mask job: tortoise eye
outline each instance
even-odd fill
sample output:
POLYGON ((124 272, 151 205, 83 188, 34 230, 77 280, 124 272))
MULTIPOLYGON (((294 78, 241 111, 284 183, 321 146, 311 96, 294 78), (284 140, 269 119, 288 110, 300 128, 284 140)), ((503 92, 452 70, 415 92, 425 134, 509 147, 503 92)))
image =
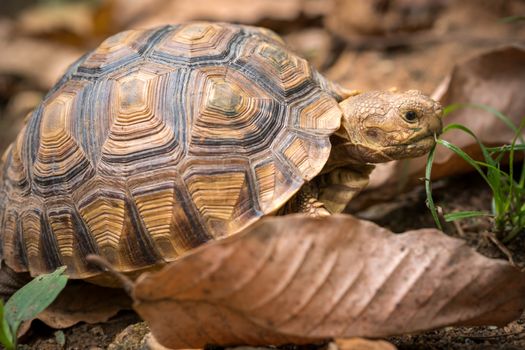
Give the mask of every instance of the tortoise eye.
POLYGON ((414 111, 408 111, 404 114, 404 118, 407 122, 412 123, 416 122, 418 118, 418 116, 416 112, 414 111))

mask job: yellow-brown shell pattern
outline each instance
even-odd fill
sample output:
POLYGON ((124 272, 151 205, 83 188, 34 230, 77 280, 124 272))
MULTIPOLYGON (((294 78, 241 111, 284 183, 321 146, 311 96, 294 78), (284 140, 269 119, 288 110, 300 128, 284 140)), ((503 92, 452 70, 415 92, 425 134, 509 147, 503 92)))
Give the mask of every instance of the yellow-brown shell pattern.
POLYGON ((330 150, 329 136, 340 126, 340 111, 333 95, 323 87, 326 83, 305 60, 288 51, 279 37, 266 29, 217 23, 197 22, 140 31, 126 31, 107 39, 99 47, 76 62, 48 94, 4 156, 0 176, 0 233, 2 258, 12 269, 40 274, 66 264, 71 278, 85 278, 97 273, 84 260, 88 254, 101 254, 120 271, 127 272, 173 260, 188 250, 210 240, 234 234, 262 216, 277 210, 306 182, 318 174, 327 160, 330 150))

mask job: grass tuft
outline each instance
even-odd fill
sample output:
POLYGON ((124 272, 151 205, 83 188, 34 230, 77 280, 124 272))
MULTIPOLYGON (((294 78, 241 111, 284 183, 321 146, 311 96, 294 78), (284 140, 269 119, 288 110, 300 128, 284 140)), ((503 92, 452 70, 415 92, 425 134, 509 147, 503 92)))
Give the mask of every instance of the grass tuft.
POLYGON ((494 221, 494 229, 499 235, 503 242, 507 242, 513 239, 521 232, 525 230, 525 161, 520 169, 516 169, 515 160, 516 152, 525 152, 525 141, 521 134, 525 126, 525 117, 518 127, 504 114, 488 106, 476 104, 467 105, 455 104, 447 107, 444 112, 445 116, 456 110, 463 108, 471 108, 480 109, 488 112, 508 126, 515 134, 511 144, 495 147, 486 147, 468 127, 455 123, 447 125, 443 130, 443 135, 452 130, 457 130, 466 134, 473 138, 480 148, 484 161, 475 160, 459 147, 450 142, 440 138, 436 140, 436 145, 429 154, 425 169, 427 204, 438 228, 442 230, 442 226, 439 217, 438 212, 432 197, 431 178, 432 165, 434 161, 436 146, 441 146, 450 150, 460 157, 476 170, 490 188, 492 193, 492 212, 480 211, 463 211, 445 214, 444 218, 446 222, 481 216, 492 216, 494 221), (508 170, 503 170, 503 162, 507 158, 509 162, 508 170))

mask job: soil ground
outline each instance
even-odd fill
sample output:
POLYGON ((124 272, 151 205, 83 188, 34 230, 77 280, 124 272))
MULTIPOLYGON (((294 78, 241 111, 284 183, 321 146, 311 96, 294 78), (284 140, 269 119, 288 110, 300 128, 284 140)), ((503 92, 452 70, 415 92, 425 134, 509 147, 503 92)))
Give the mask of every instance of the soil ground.
POLYGON ((135 323, 140 322, 140 318, 133 311, 124 311, 106 322, 95 324, 88 324, 82 323, 61 331, 54 330, 42 323, 37 321, 32 327, 29 333, 24 336, 20 341, 24 344, 21 349, 48 350, 53 350, 66 349, 75 350, 88 349, 92 350, 99 349, 107 349, 109 345, 121 331, 130 325, 135 323))

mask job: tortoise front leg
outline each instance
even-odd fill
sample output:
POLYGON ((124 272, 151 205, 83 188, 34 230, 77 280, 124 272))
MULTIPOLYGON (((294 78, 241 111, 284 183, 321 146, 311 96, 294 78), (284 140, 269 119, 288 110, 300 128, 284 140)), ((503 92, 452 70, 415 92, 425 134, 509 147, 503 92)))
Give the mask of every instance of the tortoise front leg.
POLYGON ((351 167, 337 168, 328 173, 322 175, 318 177, 319 194, 318 196, 319 200, 323 202, 328 210, 332 213, 342 213, 350 200, 358 194, 361 190, 367 186, 369 179, 369 175, 374 167, 370 165, 364 165, 360 168, 356 169, 351 167))
POLYGON ((322 202, 318 200, 317 195, 316 187, 311 183, 303 186, 299 192, 293 197, 289 200, 279 213, 279 215, 284 215, 294 213, 304 213, 310 216, 315 217, 323 217, 331 215, 322 202))

